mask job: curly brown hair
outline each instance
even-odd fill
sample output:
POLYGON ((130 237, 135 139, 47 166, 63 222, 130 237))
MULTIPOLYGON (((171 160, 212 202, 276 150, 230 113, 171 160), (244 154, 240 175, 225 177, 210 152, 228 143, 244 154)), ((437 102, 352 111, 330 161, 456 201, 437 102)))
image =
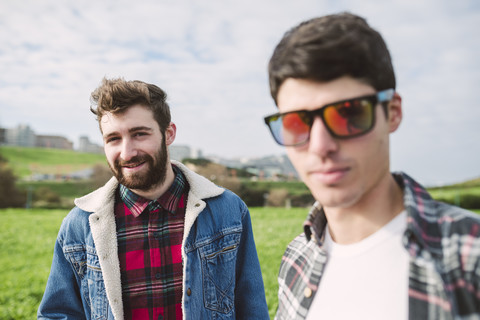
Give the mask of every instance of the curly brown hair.
POLYGON ((139 104, 148 108, 152 111, 155 119, 159 125, 162 133, 166 130, 171 120, 170 108, 166 101, 167 95, 162 89, 155 85, 136 80, 131 81, 127 81, 122 78, 110 79, 103 78, 101 85, 91 93, 91 104, 90 109, 96 116, 98 122, 105 113, 119 114, 124 112, 131 106, 139 104))

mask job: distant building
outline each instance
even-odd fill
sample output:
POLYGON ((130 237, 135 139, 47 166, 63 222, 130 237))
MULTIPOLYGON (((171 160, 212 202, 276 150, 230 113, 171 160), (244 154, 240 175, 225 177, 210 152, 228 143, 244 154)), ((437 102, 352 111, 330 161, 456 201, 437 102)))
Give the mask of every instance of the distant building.
POLYGON ((81 136, 79 140, 79 145, 78 152, 95 153, 103 153, 103 147, 90 141, 88 137, 86 136, 81 136))
POLYGON ((6 144, 6 129, 4 128, 0 128, 0 145, 6 144))
POLYGON ((64 149, 73 150, 73 143, 66 138, 61 136, 43 135, 36 135, 36 142, 35 147, 47 148, 64 149))
MULTIPOLYGON (((290 161, 286 155, 269 156, 258 158, 248 158, 228 159, 218 156, 209 155, 204 157, 200 149, 193 149, 187 145, 169 145, 170 159, 181 161, 186 158, 197 159, 206 159, 216 163, 221 164, 229 168, 243 169, 255 175, 260 179, 279 180, 293 180, 298 179, 298 175, 290 161)), ((29 147, 38 147, 68 149, 73 149, 73 144, 67 139, 61 136, 36 135, 34 131, 27 125, 20 125, 12 129, 0 128, 0 144, 29 147)), ((91 142, 87 136, 81 136, 79 141, 78 151, 89 153, 103 153, 103 147, 95 143, 91 142)), ((89 174, 88 172, 82 174, 89 174)))
POLYGON ((204 158, 202 151, 199 149, 192 149, 191 151, 190 158, 197 159, 204 158))
POLYGON ((286 155, 280 155, 278 156, 269 156, 258 158, 228 159, 224 159, 217 157, 207 157, 212 161, 226 166, 232 168, 244 169, 250 173, 254 174, 261 178, 276 180, 279 179, 286 179, 290 180, 294 179, 298 179, 298 175, 292 164, 286 155))
POLYGON ((36 143, 36 136, 33 130, 27 125, 19 125, 15 128, 11 129, 5 129, 5 144, 10 145, 28 147, 34 147, 36 143))
POLYGON ((186 158, 200 158, 199 155, 201 156, 201 152, 199 151, 192 151, 192 150, 189 146, 183 145, 171 145, 169 146, 170 158, 176 160, 181 161, 186 158))

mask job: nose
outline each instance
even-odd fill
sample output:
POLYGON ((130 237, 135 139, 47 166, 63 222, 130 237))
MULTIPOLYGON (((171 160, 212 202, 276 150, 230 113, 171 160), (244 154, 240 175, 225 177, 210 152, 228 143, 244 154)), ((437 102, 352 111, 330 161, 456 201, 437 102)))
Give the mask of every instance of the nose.
POLYGON ((314 120, 311 128, 310 137, 308 145, 308 151, 312 153, 316 154, 323 158, 327 157, 338 150, 338 141, 331 135, 320 117, 316 116, 314 120))
POLYGON ((138 154, 138 152, 133 142, 128 139, 124 139, 122 142, 120 154, 120 158, 124 161, 128 161, 130 160, 138 154))

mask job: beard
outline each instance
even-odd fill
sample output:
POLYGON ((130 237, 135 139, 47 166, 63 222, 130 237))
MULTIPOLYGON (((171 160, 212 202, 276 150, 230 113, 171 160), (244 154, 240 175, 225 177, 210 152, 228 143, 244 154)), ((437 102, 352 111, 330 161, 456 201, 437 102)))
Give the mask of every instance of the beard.
POLYGON ((124 161, 120 159, 115 159, 113 166, 109 163, 108 164, 112 172, 119 182, 121 184, 130 189, 137 190, 146 191, 150 190, 154 187, 160 185, 165 181, 167 172, 167 150, 164 138, 157 153, 152 156, 144 154, 133 157, 128 161, 124 161), (147 166, 147 170, 129 175, 124 175, 121 167, 139 165, 144 162, 147 166))

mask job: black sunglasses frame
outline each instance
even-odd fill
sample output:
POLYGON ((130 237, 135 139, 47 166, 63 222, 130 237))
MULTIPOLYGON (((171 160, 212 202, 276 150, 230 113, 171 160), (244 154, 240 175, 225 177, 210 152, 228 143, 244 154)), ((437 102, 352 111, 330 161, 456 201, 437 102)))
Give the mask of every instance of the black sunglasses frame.
POLYGON ((310 135, 311 127, 316 116, 319 116, 330 134, 335 138, 344 140, 357 137, 368 133, 374 128, 376 119, 374 109, 378 103, 382 103, 385 113, 388 114, 387 106, 389 105, 383 102, 389 102, 394 97, 394 89, 388 89, 375 93, 377 94, 363 96, 339 101, 327 104, 317 109, 311 110, 299 110, 283 113, 278 113, 267 116, 264 119, 265 124, 267 125, 274 139, 279 145, 286 146, 300 146, 306 144, 310 139, 310 135), (354 106, 358 100, 366 100, 370 102, 372 107, 372 119, 370 127, 358 133, 350 135, 339 135, 334 132, 327 123, 324 117, 324 113, 326 108, 341 104, 350 103, 354 106), (310 128, 306 140, 293 144, 285 144, 280 141, 271 126, 271 121, 280 117, 294 113, 302 113, 310 121, 306 123, 310 128))

